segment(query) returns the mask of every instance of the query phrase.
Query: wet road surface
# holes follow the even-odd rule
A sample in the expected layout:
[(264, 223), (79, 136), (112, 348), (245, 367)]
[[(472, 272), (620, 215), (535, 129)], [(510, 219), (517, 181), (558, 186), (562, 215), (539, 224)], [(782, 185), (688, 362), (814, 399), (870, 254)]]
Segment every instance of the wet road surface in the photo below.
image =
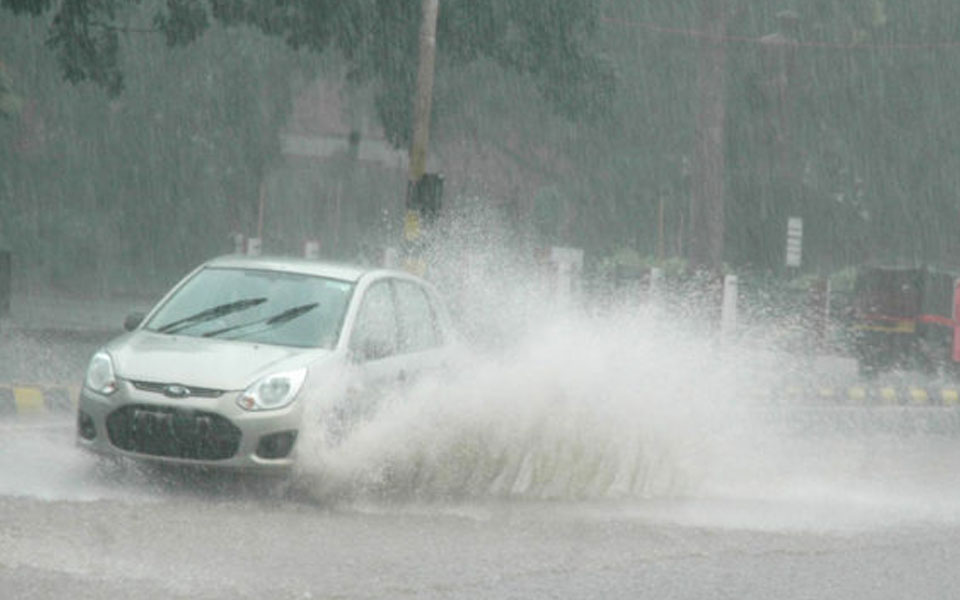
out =
[[(0, 586), (10, 598), (101, 598), (114, 596), (150, 598), (787, 598), (950, 598), (960, 584), (960, 485), (952, 467), (960, 451), (960, 440), (949, 438), (902, 440), (877, 439), (853, 442), (832, 438), (817, 441), (828, 450), (792, 471), (796, 478), (768, 482), (732, 477), (729, 487), (711, 486), (712, 492), (672, 498), (458, 498), (386, 498), (377, 494), (332, 497), (313, 490), (309, 479), (289, 488), (253, 479), (157, 471), (130, 466), (104, 466), (73, 448), (70, 422), (4, 423), (0, 429)], [(840, 464), (825, 457), (848, 451)]]
[[(114, 597), (206, 599), (401, 598), (677, 598), (796, 599), (953, 598), (960, 587), (960, 409), (947, 407), (821, 408), (750, 405), (743, 392), (765, 385), (780, 363), (732, 352), (718, 362), (715, 345), (668, 335), (646, 344), (635, 332), (557, 329), (496, 363), (474, 365), (460, 380), (416, 391), (403, 406), (378, 416), (329, 454), (303, 452), (304, 466), (292, 481), (154, 469), (131, 464), (104, 464), (76, 449), (69, 414), (0, 419), (0, 598), (95, 599)], [(100, 333), (44, 336), (7, 330), (1, 348), (10, 377), (79, 378)]]

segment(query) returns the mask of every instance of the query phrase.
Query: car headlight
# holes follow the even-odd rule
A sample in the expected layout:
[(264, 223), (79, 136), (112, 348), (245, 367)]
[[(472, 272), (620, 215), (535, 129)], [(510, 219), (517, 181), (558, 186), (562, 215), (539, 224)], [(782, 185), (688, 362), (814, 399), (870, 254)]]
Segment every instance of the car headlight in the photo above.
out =
[(288, 405), (293, 401), (300, 389), (306, 376), (306, 368), (296, 370), (272, 374), (262, 378), (247, 388), (237, 399), (237, 404), (242, 408), (249, 411), (270, 410), (279, 409)]
[(109, 395), (113, 393), (117, 390), (117, 382), (111, 357), (107, 352), (101, 350), (95, 353), (91, 359), (88, 367), (84, 383), (87, 388), (104, 395)]

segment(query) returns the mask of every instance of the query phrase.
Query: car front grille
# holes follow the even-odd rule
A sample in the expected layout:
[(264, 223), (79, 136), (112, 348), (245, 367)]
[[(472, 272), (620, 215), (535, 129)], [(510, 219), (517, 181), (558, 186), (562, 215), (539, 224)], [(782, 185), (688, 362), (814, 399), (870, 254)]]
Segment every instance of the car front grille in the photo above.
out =
[[(224, 392), (223, 390), (190, 386), (183, 386), (174, 384), (146, 381), (130, 380), (130, 383), (138, 390), (167, 395), (171, 397), (194, 397), (215, 398), (221, 396)], [(176, 387), (186, 391), (181, 395), (173, 396), (167, 391), (172, 387)]]
[(172, 407), (143, 405), (128, 405), (110, 412), (106, 421), (108, 435), (111, 443), (122, 450), (155, 456), (202, 460), (223, 460), (234, 456), (238, 450), (241, 437), (241, 431), (227, 419), (219, 415), (201, 411), (190, 411)]

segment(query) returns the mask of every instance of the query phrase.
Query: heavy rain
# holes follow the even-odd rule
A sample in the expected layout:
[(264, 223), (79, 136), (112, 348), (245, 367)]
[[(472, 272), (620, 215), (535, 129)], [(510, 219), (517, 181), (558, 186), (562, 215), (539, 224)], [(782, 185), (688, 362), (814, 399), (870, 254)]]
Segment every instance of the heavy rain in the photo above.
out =
[(960, 206), (960, 147), (951, 133), (960, 121), (960, 6), (948, 0), (459, 0), (308, 2), (237, 0), (0, 0), (0, 598), (811, 598), (952, 598), (960, 581)]

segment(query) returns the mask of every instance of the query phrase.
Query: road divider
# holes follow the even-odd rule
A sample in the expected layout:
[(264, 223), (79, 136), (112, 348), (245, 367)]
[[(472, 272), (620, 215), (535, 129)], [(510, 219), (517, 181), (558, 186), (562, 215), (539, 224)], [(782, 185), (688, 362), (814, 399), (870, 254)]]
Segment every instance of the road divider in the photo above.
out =
[(890, 386), (872, 386), (855, 385), (849, 386), (789, 387), (782, 392), (772, 392), (771, 397), (775, 400), (784, 400), (790, 403), (796, 403), (820, 405), (873, 406), (921, 406), (960, 407), (960, 387)]
[[(812, 387), (790, 386), (763, 394), (773, 402), (788, 405), (819, 406), (904, 407), (947, 407), (960, 408), (960, 387), (884, 386), (853, 385), (849, 386), (824, 386)], [(69, 414), (75, 410), (78, 395), (80, 390), (79, 386), (48, 384), (0, 384), (0, 417), (54, 414)]]
[(77, 386), (34, 384), (26, 385), (0, 385), (0, 417), (11, 416), (22, 416), (56, 414), (68, 414), (74, 411), (79, 390)]

